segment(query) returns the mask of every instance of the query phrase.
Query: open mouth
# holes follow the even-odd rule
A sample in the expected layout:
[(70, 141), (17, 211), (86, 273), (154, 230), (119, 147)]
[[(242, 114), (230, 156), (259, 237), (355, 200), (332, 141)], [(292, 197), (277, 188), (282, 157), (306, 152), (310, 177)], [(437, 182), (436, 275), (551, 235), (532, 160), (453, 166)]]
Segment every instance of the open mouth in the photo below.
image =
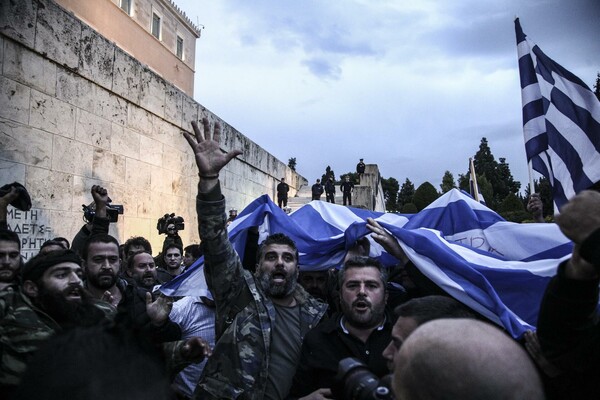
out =
[(370, 307), (370, 303), (364, 300), (358, 300), (353, 303), (353, 306), (356, 310), (361, 311), (365, 311), (369, 309)]
[(282, 283), (286, 281), (286, 276), (284, 273), (278, 272), (274, 272), (276, 273), (273, 273), (271, 278), (274, 283)]
[(77, 287), (74, 287), (74, 288), (66, 290), (65, 294), (65, 298), (68, 300), (81, 300), (81, 294), (82, 296), (81, 288)]

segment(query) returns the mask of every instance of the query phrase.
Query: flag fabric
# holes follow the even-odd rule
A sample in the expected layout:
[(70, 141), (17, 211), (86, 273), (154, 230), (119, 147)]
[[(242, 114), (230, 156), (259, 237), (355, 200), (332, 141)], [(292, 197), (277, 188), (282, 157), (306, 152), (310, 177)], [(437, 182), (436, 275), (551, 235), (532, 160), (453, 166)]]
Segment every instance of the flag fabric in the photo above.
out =
[(518, 18), (515, 20), (523, 110), (523, 126), (526, 154), (534, 169), (549, 179), (553, 193), (554, 203), (559, 210), (571, 197), (600, 181), (600, 103), (593, 92), (576, 76), (548, 57), (524, 34)]
[[(302, 271), (321, 270), (340, 267), (347, 251), (360, 237), (368, 237), (371, 243), (370, 256), (377, 258), (386, 266), (393, 267), (398, 261), (370, 238), (370, 232), (366, 226), (366, 219), (371, 216), (396, 237), (409, 258), (421, 272), (449, 294), (504, 328), (516, 338), (535, 325), (539, 306), (545, 288), (560, 262), (570, 256), (572, 245), (555, 224), (517, 224), (506, 221), (493, 211), (454, 188), (417, 214), (408, 215), (376, 212), (318, 201), (313, 201), (289, 215), (284, 212), (265, 195), (252, 202), (228, 227), (229, 239), (243, 260), (248, 229), (259, 228), (259, 243), (270, 233), (283, 232), (295, 241), (300, 252), (299, 263)], [(199, 259), (187, 272), (161, 287), (163, 293), (174, 296), (201, 295), (207, 290), (203, 272), (203, 259)]]

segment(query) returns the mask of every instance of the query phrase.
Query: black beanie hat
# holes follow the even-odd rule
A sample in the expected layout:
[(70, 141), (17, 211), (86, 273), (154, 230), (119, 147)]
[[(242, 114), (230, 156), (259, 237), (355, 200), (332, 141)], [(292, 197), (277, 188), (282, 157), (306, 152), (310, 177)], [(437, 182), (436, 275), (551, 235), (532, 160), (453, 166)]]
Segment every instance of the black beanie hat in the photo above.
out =
[(82, 261), (78, 254), (71, 250), (60, 250), (58, 251), (54, 251), (44, 254), (39, 254), (34, 257), (25, 264), (22, 271), (22, 277), (23, 281), (28, 280), (35, 282), (40, 279), (46, 270), (55, 265), (66, 262), (72, 262), (82, 266)]

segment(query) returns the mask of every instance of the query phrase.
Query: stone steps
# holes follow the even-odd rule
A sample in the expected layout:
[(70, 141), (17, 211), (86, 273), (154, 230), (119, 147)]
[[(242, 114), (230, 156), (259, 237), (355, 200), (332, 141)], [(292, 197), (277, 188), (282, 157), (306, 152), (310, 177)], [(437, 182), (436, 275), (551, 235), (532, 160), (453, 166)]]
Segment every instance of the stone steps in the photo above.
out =
[[(313, 200), (312, 199), (311, 185), (303, 185), (297, 193), (296, 196), (288, 198), (288, 208), (290, 209), (290, 213), (294, 212), (306, 204)], [(343, 204), (343, 197), (339, 185), (336, 185), (336, 189), (335, 204)], [(326, 201), (325, 192), (321, 197), (321, 201)]]

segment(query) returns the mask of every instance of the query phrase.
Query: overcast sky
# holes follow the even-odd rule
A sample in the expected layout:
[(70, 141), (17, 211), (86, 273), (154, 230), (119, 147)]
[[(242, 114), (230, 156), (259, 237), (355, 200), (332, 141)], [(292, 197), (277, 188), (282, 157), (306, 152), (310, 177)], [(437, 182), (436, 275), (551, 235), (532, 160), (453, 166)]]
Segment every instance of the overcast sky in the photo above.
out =
[(359, 158), (378, 165), (383, 178), (394, 177), (402, 184), (407, 177), (417, 186), (427, 180), (438, 188), (445, 170), (449, 170), (456, 178), (467, 171), (469, 158), (476, 153), (482, 136), (487, 138), (495, 158), (505, 157), (516, 180), (526, 184), (528, 176), (522, 133), (521, 104), (513, 17), (518, 16), (524, 31), (547, 55), (578, 76), (592, 89), (600, 67), (600, 0), (332, 0), (328, 1), (274, 0), (174, 0), (191, 19), (204, 27), (196, 46), (195, 99), (286, 164), (290, 157), (297, 158), (297, 171), (311, 182), (322, 174), (329, 164), (338, 175), (354, 170)]

